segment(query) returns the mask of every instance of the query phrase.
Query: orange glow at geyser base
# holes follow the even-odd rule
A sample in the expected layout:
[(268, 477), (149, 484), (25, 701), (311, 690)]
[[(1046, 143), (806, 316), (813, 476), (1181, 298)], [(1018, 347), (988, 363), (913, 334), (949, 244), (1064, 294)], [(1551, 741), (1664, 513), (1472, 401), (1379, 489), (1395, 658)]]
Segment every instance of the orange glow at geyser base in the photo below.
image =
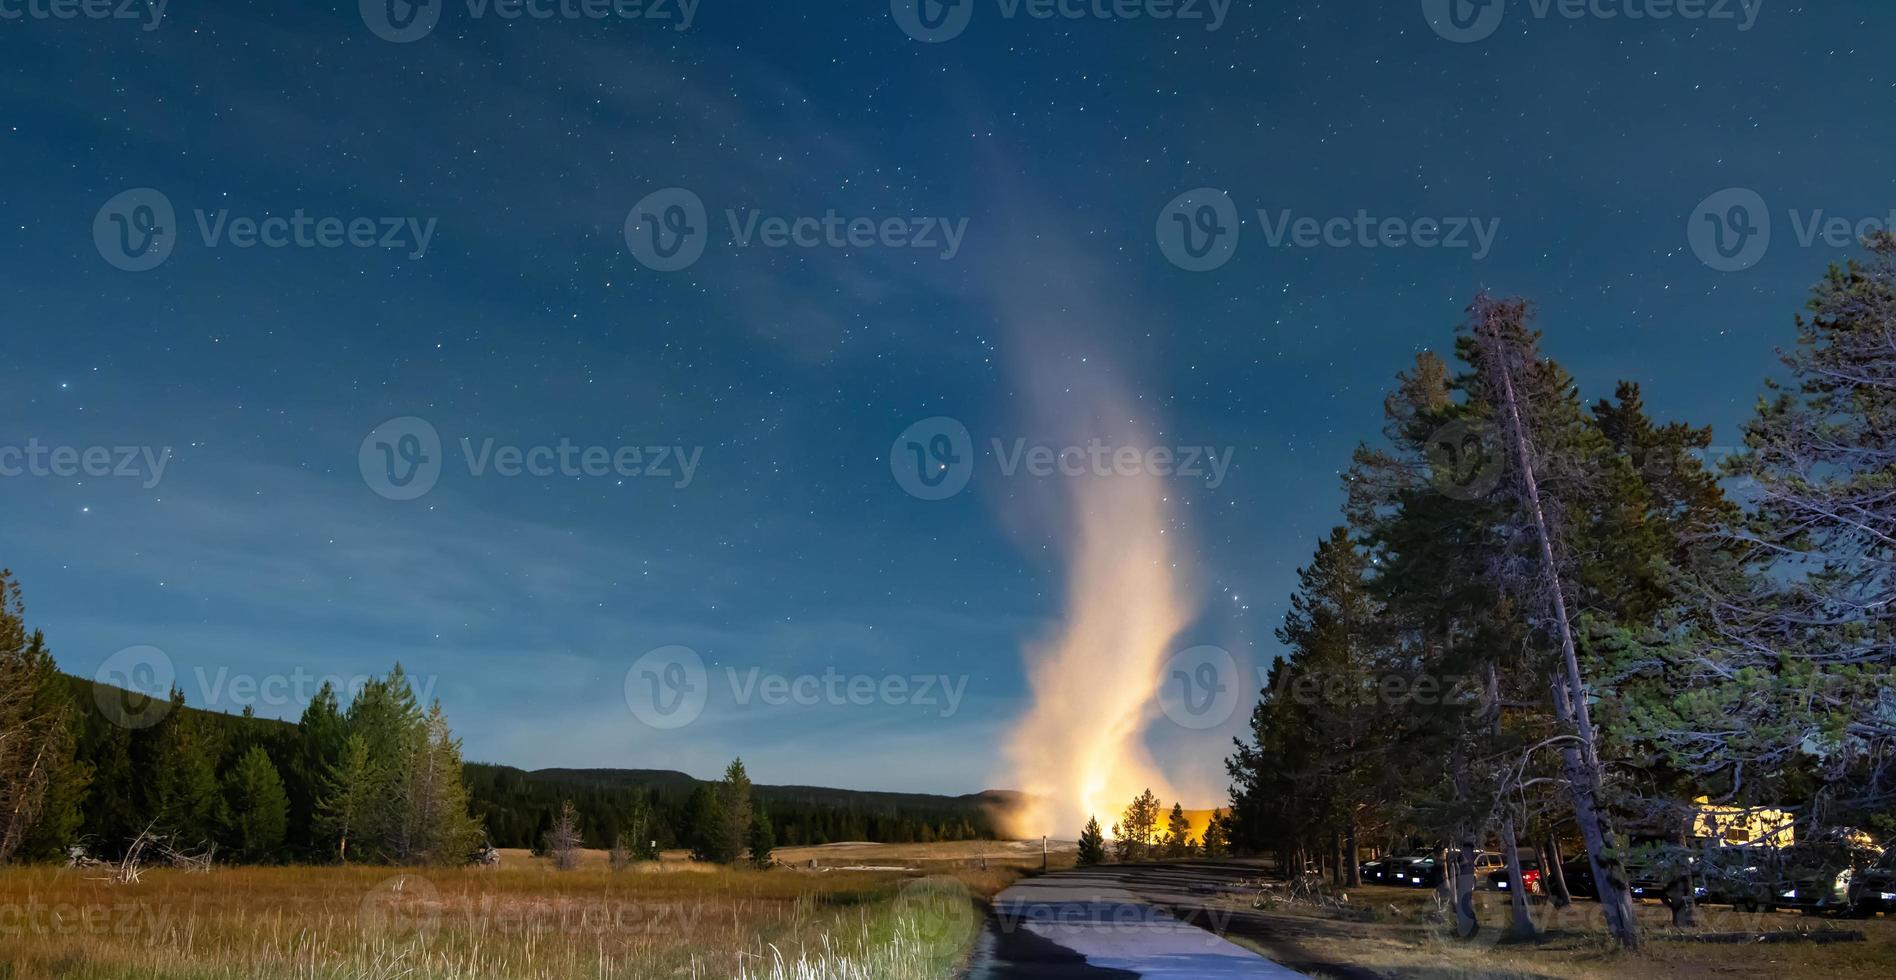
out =
[(1066, 477), (1069, 530), (1065, 551), (1067, 575), (1065, 616), (1055, 635), (1027, 649), (1033, 705), (1016, 726), (1006, 748), (1013, 787), (1027, 797), (1019, 812), (1003, 817), (1008, 836), (1073, 839), (1089, 817), (1097, 817), (1105, 834), (1134, 797), (1149, 787), (1169, 806), (1179, 798), (1142, 741), (1147, 725), (1160, 714), (1157, 697), (1162, 668), (1194, 609), (1180, 573), (1175, 535), (1167, 533), (1169, 505), (1162, 476), (1113, 474)]

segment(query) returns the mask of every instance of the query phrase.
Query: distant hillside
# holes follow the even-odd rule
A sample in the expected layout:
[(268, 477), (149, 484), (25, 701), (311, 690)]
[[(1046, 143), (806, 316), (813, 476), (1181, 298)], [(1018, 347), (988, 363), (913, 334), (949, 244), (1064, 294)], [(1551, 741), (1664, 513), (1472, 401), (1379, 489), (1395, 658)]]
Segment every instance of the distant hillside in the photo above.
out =
[[(534, 847), (562, 801), (574, 800), (589, 842), (603, 847), (615, 838), (620, 821), (642, 794), (653, 805), (662, 846), (681, 846), (685, 836), (685, 804), (701, 781), (680, 771), (660, 769), (522, 769), (503, 765), (469, 762), (465, 768), (472, 809), (484, 821), (491, 841), (501, 847)], [(980, 839), (996, 837), (994, 813), (1019, 799), (1017, 792), (994, 790), (956, 796), (852, 790), (838, 788), (758, 783), (753, 794), (771, 818), (781, 845), (816, 844), (853, 840), (901, 843), (938, 840)], [(115, 722), (164, 708), (147, 696), (67, 674), (86, 717), (90, 743)], [(205, 720), (223, 744), (282, 743), (294, 737), (296, 726), (289, 722), (212, 712), (186, 705), (184, 711)]]

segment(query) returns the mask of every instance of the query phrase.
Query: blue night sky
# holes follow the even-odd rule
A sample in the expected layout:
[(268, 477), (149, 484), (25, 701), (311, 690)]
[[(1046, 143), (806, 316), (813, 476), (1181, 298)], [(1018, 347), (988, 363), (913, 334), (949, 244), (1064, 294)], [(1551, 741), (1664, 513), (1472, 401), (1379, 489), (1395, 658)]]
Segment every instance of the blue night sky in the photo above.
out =
[[(1064, 605), (1060, 518), (1032, 505), (1037, 477), (1001, 475), (990, 440), (1057, 440), (1038, 409), (1110, 384), (1128, 393), (1136, 422), (1165, 445), (1233, 447), (1223, 483), (1175, 478), (1175, 525), (1200, 603), (1180, 646), (1218, 643), (1250, 666), (1269, 662), (1296, 568), (1339, 516), (1339, 475), (1357, 441), (1377, 438), (1383, 390), (1420, 348), (1443, 348), (1477, 287), (1532, 297), (1550, 349), (1597, 399), (1633, 378), (1658, 417), (1708, 424), (1733, 443), (1812, 280), (1851, 250), (1797, 241), (1788, 211), (1886, 220), (1896, 202), (1896, 7), (1879, 0), (1764, 1), (1755, 21), (1566, 18), (1511, 0), (1493, 37), (1464, 45), (1439, 38), (1416, 0), (1233, 0), (1224, 23), (1004, 18), (999, 0), (979, 0), (965, 34), (936, 45), (911, 40), (883, 0), (701, 2), (691, 22), (480, 19), (450, 0), (432, 36), (398, 45), (373, 35), (353, 3), (172, 0), (155, 30), (131, 21), (0, 19), (1, 446), (171, 447), (163, 478), (0, 476), (6, 564), (65, 668), (88, 676), (122, 647), (162, 648), (193, 703), (235, 711), (246, 701), (216, 678), (381, 672), (398, 660), (441, 698), (472, 759), (521, 765), (679, 768), (705, 777), (740, 752), (759, 781), (966, 793), (1000, 781), (996, 747), (1027, 702), (1022, 646), (1052, 629)], [(1256, 214), (1470, 217), (1500, 221), (1490, 254), (1450, 248), (1270, 247)], [(967, 676), (959, 707), (734, 704), (720, 677), (745, 672)], [(783, 216), (941, 217), (967, 226), (956, 256), (924, 248), (739, 246), (727, 231), (726, 208)], [(675, 446), (700, 450), (693, 478), (471, 475), (455, 447), (463, 436), (504, 445)], [(194, 213), (389, 217), (437, 221), (427, 249), (234, 247), (203, 242)], [(705, 718), (680, 730), (651, 730), (627, 711), (624, 676), (643, 652), (676, 643), (697, 650), (714, 675)], [(385, 500), (365, 482), (357, 452), (373, 428), (405, 415), (426, 418), (450, 447), (437, 486), (419, 500)], [(1716, 272), (1694, 254), (1686, 229), (1701, 199), (1730, 186), (1757, 190), (1777, 221), (1771, 251), (1751, 269)], [(1154, 237), (1161, 208), (1196, 187), (1224, 189), (1246, 217), (1235, 256), (1208, 273), (1174, 268)], [(909, 425), (939, 415), (965, 423), (978, 457), (968, 490), (940, 502), (917, 499), (891, 476), (891, 443)], [(626, 246), (627, 211), (663, 187), (690, 188), (711, 213), (704, 258), (678, 273), (647, 269)], [(157, 187), (176, 208), (176, 251), (150, 272), (121, 272), (94, 247), (94, 218), (114, 194)], [(1214, 785), (1243, 709), (1213, 731), (1154, 730), (1160, 755)], [(302, 704), (263, 697), (259, 713), (294, 718)]]

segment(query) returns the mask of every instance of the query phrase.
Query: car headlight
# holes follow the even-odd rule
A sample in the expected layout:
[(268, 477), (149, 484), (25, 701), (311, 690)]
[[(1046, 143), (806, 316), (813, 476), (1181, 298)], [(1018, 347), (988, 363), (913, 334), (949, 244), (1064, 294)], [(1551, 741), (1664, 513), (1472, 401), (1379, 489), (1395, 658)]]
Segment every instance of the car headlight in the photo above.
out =
[(1881, 901), (1892, 902), (1896, 902), (1896, 892), (1886, 892), (1888, 891), (1879, 893), (1879, 897)]
[(1783, 892), (1779, 897), (1786, 899), (1796, 899), (1796, 890), (1792, 889)]
[(1709, 893), (1709, 889), (1704, 886), (1695, 886), (1693, 890), (1695, 897), (1704, 897)]

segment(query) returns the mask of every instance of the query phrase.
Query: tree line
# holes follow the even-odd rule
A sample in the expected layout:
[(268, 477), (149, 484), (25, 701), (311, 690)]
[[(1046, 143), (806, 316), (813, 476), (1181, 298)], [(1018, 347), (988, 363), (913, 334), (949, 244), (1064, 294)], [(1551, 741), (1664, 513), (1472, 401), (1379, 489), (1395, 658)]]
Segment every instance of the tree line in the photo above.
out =
[[(1640, 942), (1627, 881), (1629, 861), (1689, 866), (1691, 850), (1724, 843), (1702, 839), (1698, 802), (1795, 813), (1800, 840), (1859, 829), (1896, 831), (1896, 552), (1896, 238), (1880, 233), (1865, 240), (1866, 256), (1828, 271), (1795, 321), (1794, 346), (1778, 352), (1788, 377), (1767, 381), (1734, 456), (1712, 463), (1710, 428), (1652, 419), (1638, 384), (1621, 381), (1611, 397), (1586, 404), (1572, 377), (1544, 352), (1529, 303), (1480, 295), (1469, 308), (1449, 359), (1423, 351), (1384, 397), (1382, 440), (1358, 447), (1343, 479), (1345, 521), (1316, 544), (1277, 635), (1286, 647), (1231, 758), (1233, 846), (1277, 855), (1285, 867), (1327, 867), (1339, 883), (1354, 883), (1361, 849), (1446, 844), (1460, 932), (1474, 931), (1472, 854), (1494, 840), (1517, 865), (1519, 845), (1537, 843), (1553, 876), (1563, 844), (1573, 844), (1590, 864), (1608, 927), (1623, 946)], [(1514, 929), (1532, 930), (1517, 887)], [(1688, 888), (1674, 911), (1691, 910)]]
[(60, 673), (42, 632), (28, 629), (19, 583), (0, 570), (0, 860), (42, 860), (121, 856), (142, 836), (162, 838), (174, 851), (238, 862), (462, 863), (495, 846), (546, 851), (556, 824), (571, 844), (645, 856), (659, 849), (688, 848), (701, 859), (729, 863), (747, 858), (766, 862), (773, 847), (851, 840), (915, 842), (993, 838), (994, 830), (979, 802), (782, 787), (752, 788), (740, 762), (714, 783), (661, 772), (649, 783), (568, 774), (548, 775), (466, 762), (439, 703), (421, 706), (402, 667), (363, 685), (345, 706), (334, 687), (324, 684), (295, 723), (195, 709), (175, 687), (165, 701)]

